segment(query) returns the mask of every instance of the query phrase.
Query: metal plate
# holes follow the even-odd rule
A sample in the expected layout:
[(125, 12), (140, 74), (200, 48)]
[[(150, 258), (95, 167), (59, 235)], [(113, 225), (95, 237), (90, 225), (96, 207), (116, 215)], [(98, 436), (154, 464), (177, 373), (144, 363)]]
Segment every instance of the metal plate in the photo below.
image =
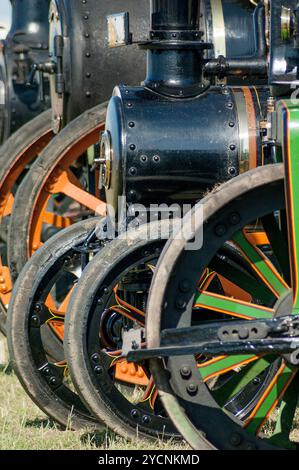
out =
[(110, 48), (118, 47), (130, 44), (129, 20), (129, 14), (126, 12), (123, 13), (120, 13), (112, 15), (107, 15), (108, 37), (108, 44)]

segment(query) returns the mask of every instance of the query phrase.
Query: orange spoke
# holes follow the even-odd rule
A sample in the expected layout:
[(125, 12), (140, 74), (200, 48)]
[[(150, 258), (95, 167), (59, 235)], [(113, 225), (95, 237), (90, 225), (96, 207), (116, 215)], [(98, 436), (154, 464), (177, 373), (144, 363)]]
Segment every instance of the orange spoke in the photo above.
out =
[(14, 201), (14, 197), (12, 193), (11, 192), (6, 200), (4, 199), (3, 205), (2, 206), (0, 205), (1, 212), (3, 210), (1, 217), (5, 217), (11, 214), (13, 207)]
[(106, 204), (82, 188), (82, 186), (80, 182), (70, 170), (66, 171), (65, 170), (60, 173), (55, 182), (50, 182), (48, 186), (48, 191), (52, 194), (56, 194), (61, 193), (69, 197), (77, 202), (83, 206), (88, 208), (94, 212), (99, 215), (106, 215)]
[(69, 226), (73, 223), (71, 218), (62, 216), (51, 212), (45, 212), (42, 219), (44, 223), (55, 226), (59, 228), (65, 228)]

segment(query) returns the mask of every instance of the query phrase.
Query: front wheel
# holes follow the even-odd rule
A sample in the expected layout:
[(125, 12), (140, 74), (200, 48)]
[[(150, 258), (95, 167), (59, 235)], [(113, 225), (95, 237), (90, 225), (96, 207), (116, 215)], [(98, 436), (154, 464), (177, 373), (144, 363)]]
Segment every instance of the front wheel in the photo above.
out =
[[(194, 221), (196, 234), (203, 233), (203, 245), (201, 249), (186, 250), (186, 246), (194, 236), (193, 230), (178, 234), (176, 239), (169, 241), (162, 254), (152, 283), (147, 314), (147, 346), (154, 349), (161, 345), (161, 330), (196, 326), (199, 320), (204, 321), (216, 320), (226, 326), (231, 319), (241, 319), (245, 326), (253, 319), (272, 318), (280, 302), (290, 291), (290, 269), (288, 261), (288, 243), (285, 212), (284, 185), (284, 170), (282, 165), (271, 165), (251, 171), (216, 189), (203, 200), (184, 222)], [(166, 410), (178, 429), (194, 449), (248, 449), (295, 448), (299, 440), (296, 418), (298, 395), (298, 368), (290, 363), (287, 358), (274, 353), (265, 355), (249, 354), (209, 356), (190, 355), (167, 358), (164, 362), (158, 359), (151, 360), (151, 369)], [(245, 392), (260, 387), (259, 393), (253, 396), (253, 406), (241, 419), (233, 413), (233, 408), (222, 399), (227, 394), (234, 400), (242, 398)], [(225, 250), (225, 244), (234, 248), (239, 256), (229, 262)], [(223, 277), (232, 288), (219, 290), (219, 284)], [(203, 220), (196, 216), (203, 208)]]

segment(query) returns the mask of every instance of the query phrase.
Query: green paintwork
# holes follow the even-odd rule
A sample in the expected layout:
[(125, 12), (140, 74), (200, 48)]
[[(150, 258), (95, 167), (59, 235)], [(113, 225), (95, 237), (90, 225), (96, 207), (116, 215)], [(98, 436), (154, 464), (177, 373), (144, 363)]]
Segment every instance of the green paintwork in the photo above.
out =
[[(290, 255), (295, 268), (292, 274), (292, 283), (294, 300), (293, 313), (299, 313), (298, 271), (299, 235), (299, 146), (299, 100), (284, 100), (278, 103), (278, 130), (280, 130), (280, 138), (283, 152), (283, 158), (286, 168), (286, 179), (285, 177), (286, 193), (290, 195), (287, 200), (287, 213), (289, 237), (294, 243), (289, 244)], [(287, 119), (287, 126), (284, 125)]]
[(227, 402), (230, 397), (233, 397), (237, 394), (243, 389), (256, 377), (261, 374), (264, 370), (268, 368), (272, 361), (273, 357), (260, 358), (250, 363), (239, 372), (235, 374), (222, 386), (217, 390), (213, 391), (213, 396), (217, 402), (220, 406), (224, 406)]
[(273, 314), (272, 310), (267, 310), (262, 307), (255, 304), (237, 302), (239, 301), (222, 296), (213, 296), (203, 292), (197, 294), (195, 300), (195, 305), (200, 304), (200, 308), (207, 308), (213, 310), (222, 312), (232, 316), (242, 315), (248, 317), (248, 319), (267, 318), (271, 318)]
[(260, 404), (260, 405), (256, 410), (255, 416), (251, 419), (246, 427), (248, 431), (254, 434), (257, 434), (265, 418), (269, 413), (273, 405), (282, 392), (287, 383), (290, 379), (293, 373), (295, 368), (291, 366), (286, 365), (282, 373), (281, 373), (266, 397)]
[(273, 269), (270, 269), (269, 265), (265, 261), (265, 259), (261, 252), (254, 249), (254, 248), (246, 238), (243, 232), (239, 231), (234, 235), (233, 240), (239, 247), (244, 254), (250, 261), (254, 265), (256, 272), (259, 276), (263, 282), (267, 282), (269, 286), (273, 289), (276, 296), (278, 297), (282, 295), (286, 290), (286, 286), (279, 274), (273, 265)]

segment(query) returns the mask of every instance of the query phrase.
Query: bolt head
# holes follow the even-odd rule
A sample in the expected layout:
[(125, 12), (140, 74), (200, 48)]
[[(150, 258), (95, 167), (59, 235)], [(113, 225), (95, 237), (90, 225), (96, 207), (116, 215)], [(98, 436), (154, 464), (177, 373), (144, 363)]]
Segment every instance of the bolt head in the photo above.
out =
[(138, 410), (134, 409), (131, 411), (131, 416), (136, 419), (139, 417), (139, 413)]
[(94, 371), (97, 375), (101, 375), (103, 372), (103, 367), (98, 365), (94, 368)]
[(220, 237), (224, 236), (227, 230), (226, 231), (226, 226), (222, 224), (220, 224), (215, 227), (215, 234)]
[(189, 385), (188, 383), (187, 389), (187, 393), (188, 391), (189, 395), (196, 395), (198, 390), (198, 385), (192, 382)]
[(190, 378), (191, 374), (191, 370), (189, 366), (185, 365), (184, 365), (180, 368), (180, 372), (182, 377), (187, 379)]
[(91, 358), (93, 362), (98, 363), (99, 362), (99, 358), (98, 354), (94, 353), (96, 354), (93, 354)]
[(234, 432), (230, 437), (230, 442), (233, 446), (237, 446), (241, 444), (242, 440), (242, 438), (240, 434), (236, 432)]
[(142, 418), (142, 422), (145, 424), (149, 424), (150, 420), (150, 417), (148, 415), (144, 415)]

